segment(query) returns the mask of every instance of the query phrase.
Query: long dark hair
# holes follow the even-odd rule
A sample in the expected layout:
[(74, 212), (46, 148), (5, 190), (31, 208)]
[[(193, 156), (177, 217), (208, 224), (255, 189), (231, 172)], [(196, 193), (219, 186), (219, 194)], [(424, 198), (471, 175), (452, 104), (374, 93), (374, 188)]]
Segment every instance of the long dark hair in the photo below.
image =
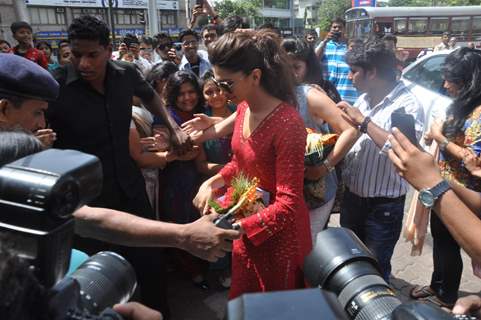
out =
[(225, 34), (208, 47), (209, 59), (212, 65), (234, 72), (240, 71), (247, 75), (257, 68), (262, 71), (261, 82), (263, 89), (273, 96), (283, 101), (296, 105), (294, 75), (289, 65), (289, 61), (287, 55), (280, 45), (280, 39), (276, 34), (271, 31), (263, 29), (258, 31), (234, 32), (230, 32)]
[(178, 71), (178, 66), (174, 63), (170, 61), (164, 61), (160, 63), (155, 65), (147, 75), (146, 79), (155, 89), (156, 82), (158, 81), (165, 80), (172, 74)]
[(341, 98), (337, 90), (333, 84), (328, 81), (323, 79), (321, 65), (312, 47), (306, 40), (298, 38), (290, 38), (283, 40), (281, 45), (290, 57), (299, 60), (306, 62), (306, 74), (303, 82), (310, 84), (316, 84), (320, 86), (333, 101), (337, 103), (341, 101)]
[(447, 112), (447, 118), (443, 130), (443, 134), (449, 138), (453, 138), (458, 132), (462, 131), (466, 118), (472, 113), (475, 108), (481, 105), (481, 51), (464, 47), (449, 54), (446, 58), (443, 68), (444, 79), (454, 83), (459, 86), (459, 94), (454, 100)]
[(168, 107), (176, 107), (177, 99), (180, 93), (180, 89), (182, 85), (186, 83), (190, 83), (194, 88), (198, 96), (198, 101), (197, 105), (194, 109), (194, 112), (200, 112), (204, 104), (204, 98), (199, 83), (198, 79), (196, 75), (189, 71), (177, 71), (168, 78), (165, 89), (165, 97)]

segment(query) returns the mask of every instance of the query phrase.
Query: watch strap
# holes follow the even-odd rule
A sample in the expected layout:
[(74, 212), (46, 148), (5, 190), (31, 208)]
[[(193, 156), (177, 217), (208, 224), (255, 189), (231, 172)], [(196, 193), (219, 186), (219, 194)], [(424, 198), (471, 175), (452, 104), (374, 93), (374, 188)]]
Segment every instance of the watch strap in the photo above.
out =
[(451, 188), (449, 184), (446, 180), (444, 180), (442, 181), (430, 189), (431, 194), (432, 193), (435, 200), (437, 199), (443, 194)]
[(367, 129), (368, 125), (371, 120), (372, 119), (368, 116), (366, 116), (363, 121), (360, 125), (359, 129), (361, 133), (367, 133)]

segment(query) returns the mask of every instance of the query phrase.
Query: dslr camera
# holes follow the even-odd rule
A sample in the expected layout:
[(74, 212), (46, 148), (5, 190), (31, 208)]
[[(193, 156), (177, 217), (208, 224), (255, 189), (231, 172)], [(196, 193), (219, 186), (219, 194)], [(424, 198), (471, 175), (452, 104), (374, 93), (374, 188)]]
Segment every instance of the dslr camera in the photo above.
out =
[(351, 230), (343, 228), (330, 228), (321, 232), (317, 235), (315, 247), (309, 255), (305, 258), (304, 269), (306, 280), (312, 288), (300, 290), (283, 291), (268, 293), (246, 294), (228, 303), (228, 320), (240, 320), (244, 319), (255, 320), (267, 319), (286, 320), (300, 319), (305, 320), (340, 320), (344, 319), (363, 320), (441, 320), (464, 319), (469, 320), (477, 318), (464, 315), (453, 315), (429, 304), (418, 302), (402, 303), (395, 291), (381, 277), (376, 260), (368, 249)]
[[(117, 314), (108, 308), (117, 303), (125, 302), (130, 299), (136, 287), (136, 278), (134, 270), (124, 258), (114, 252), (100, 252), (83, 262), (76, 271), (66, 276), (70, 261), (74, 229), (73, 212), (97, 197), (102, 189), (102, 170), (100, 161), (94, 156), (72, 150), (49, 149), (45, 151), (22, 158), (0, 168), (0, 234), (10, 247), (10, 251), (27, 265), (41, 285), (48, 289), (46, 298), (48, 305), (45, 310), (48, 314), (47, 318), (55, 320), (66, 319), (123, 319)], [(0, 292), (0, 295), (7, 295), (7, 292)], [(30, 308), (26, 305), (19, 308)]]

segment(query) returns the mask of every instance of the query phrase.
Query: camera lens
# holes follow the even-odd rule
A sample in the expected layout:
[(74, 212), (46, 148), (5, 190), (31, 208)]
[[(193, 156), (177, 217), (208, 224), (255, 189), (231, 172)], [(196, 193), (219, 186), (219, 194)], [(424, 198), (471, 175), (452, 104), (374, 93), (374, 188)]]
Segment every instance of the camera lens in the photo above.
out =
[(115, 304), (125, 302), (129, 300), (136, 288), (136, 278), (135, 273), (131, 265), (121, 256), (113, 252), (104, 251), (94, 255), (82, 264), (70, 277), (76, 279), (80, 285), (80, 291), (82, 303), (82, 307), (91, 313), (96, 314), (102, 311), (107, 307), (111, 307)]
[(380, 275), (376, 260), (370, 252), (351, 230), (343, 228), (331, 228), (321, 232), (317, 235), (316, 244), (313, 250), (305, 259), (304, 269), (307, 281), (313, 286), (319, 286), (336, 294), (340, 303), (351, 319), (360, 320), (372, 320), (391, 319), (391, 313), (401, 303), (394, 292)]

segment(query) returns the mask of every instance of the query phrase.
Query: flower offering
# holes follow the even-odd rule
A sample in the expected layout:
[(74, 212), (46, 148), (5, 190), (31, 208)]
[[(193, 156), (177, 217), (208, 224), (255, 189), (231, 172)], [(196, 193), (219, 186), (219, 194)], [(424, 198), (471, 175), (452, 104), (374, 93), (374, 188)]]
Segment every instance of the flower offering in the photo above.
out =
[(213, 208), (217, 213), (222, 214), (229, 213), (233, 215), (235, 221), (250, 216), (263, 209), (264, 209), (269, 200), (266, 197), (267, 193), (258, 187), (259, 179), (255, 177), (251, 179), (243, 173), (241, 173), (232, 180), (231, 186), (228, 187), (226, 193), (218, 199), (211, 199), (209, 202), (209, 206)]
[(312, 129), (306, 128), (308, 134), (307, 137), (306, 149), (304, 161), (305, 165), (312, 166), (320, 165), (325, 159), (332, 150), (338, 138), (338, 134), (325, 134), (316, 132)]

